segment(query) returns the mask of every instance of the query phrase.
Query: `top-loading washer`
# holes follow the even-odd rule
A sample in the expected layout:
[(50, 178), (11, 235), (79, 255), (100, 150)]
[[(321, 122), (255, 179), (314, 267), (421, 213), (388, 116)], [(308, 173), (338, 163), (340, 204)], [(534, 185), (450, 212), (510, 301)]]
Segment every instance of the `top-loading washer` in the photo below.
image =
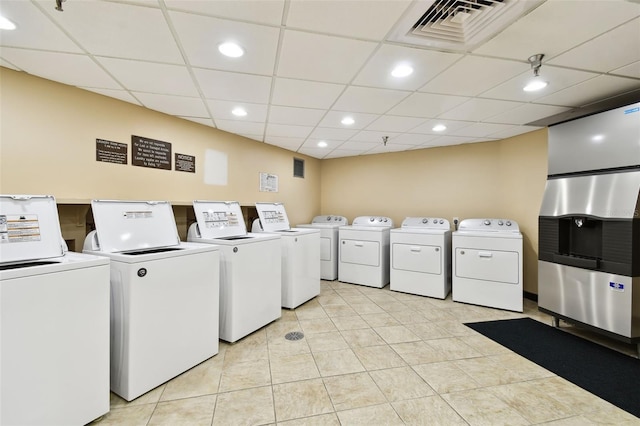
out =
[(282, 248), (281, 265), (282, 269), (282, 289), (281, 306), (286, 308), (293, 309), (320, 294), (320, 231), (316, 229), (309, 229), (291, 228), (283, 203), (256, 203), (256, 207), (259, 217), (252, 225), (252, 231), (274, 233), (281, 236)]
[(390, 230), (393, 226), (392, 218), (384, 217), (360, 216), (355, 218), (351, 225), (339, 227), (339, 264), (338, 269), (339, 281), (379, 288), (385, 287), (390, 282)]
[(109, 411), (109, 258), (69, 252), (62, 238), (55, 197), (40, 195), (0, 195), (0, 425), (56, 425), (87, 424)]
[(458, 230), (452, 233), (452, 299), (455, 301), (520, 312), (523, 312), (523, 239), (516, 222), (508, 219), (476, 219), (464, 219), (460, 224)]
[(321, 264), (321, 279), (328, 280), (332, 281), (338, 279), (338, 239), (339, 227), (348, 225), (348, 219), (343, 216), (331, 215), (315, 216), (309, 224), (303, 224), (296, 226), (299, 228), (311, 228), (320, 230), (321, 250), (320, 248)]
[(442, 218), (408, 217), (402, 223), (401, 227), (390, 231), (391, 256), (390, 275), (390, 289), (396, 291), (442, 299), (446, 298), (451, 289), (451, 233), (449, 220)]
[(240, 204), (236, 202), (208, 201), (194, 200), (193, 204), (196, 220), (188, 229), (188, 241), (192, 242), (214, 244), (218, 245), (220, 250), (220, 339), (233, 343), (277, 319), (281, 317), (281, 239), (279, 235), (263, 233), (247, 233)]
[(111, 307), (111, 391), (130, 401), (218, 353), (219, 319), (219, 247), (209, 244), (186, 243), (180, 241), (171, 204), (165, 201), (129, 201), (93, 200), (91, 204), (96, 230), (89, 233), (85, 239), (84, 252), (110, 257)]

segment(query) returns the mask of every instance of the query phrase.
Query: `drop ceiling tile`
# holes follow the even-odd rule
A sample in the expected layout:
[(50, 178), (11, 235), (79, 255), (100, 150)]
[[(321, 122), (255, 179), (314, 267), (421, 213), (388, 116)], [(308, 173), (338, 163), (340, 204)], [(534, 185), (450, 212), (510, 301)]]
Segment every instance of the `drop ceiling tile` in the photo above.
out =
[(106, 69), (111, 74), (126, 88), (133, 91), (146, 92), (162, 94), (169, 94), (194, 97), (198, 96), (198, 92), (186, 67), (175, 65), (153, 63), (111, 58), (98, 57), (97, 59)]
[(198, 117), (205, 118), (209, 116), (206, 108), (203, 102), (200, 98), (163, 95), (153, 94), (147, 93), (133, 92), (133, 94), (146, 108), (165, 113), (170, 115)]
[(290, 2), (286, 23), (287, 28), (296, 28), (357, 38), (382, 40), (411, 2), (410, 0), (376, 1), (366, 3), (366, 16), (363, 16), (363, 3), (359, 1), (334, 0), (326, 1), (314, 1), (294, 0)]
[[(446, 69), (456, 61), (460, 59), (462, 55), (394, 45), (382, 45), (368, 61), (352, 83), (356, 85), (404, 90), (415, 90), (422, 86), (428, 81)], [(391, 75), (392, 70), (399, 65), (407, 65), (413, 67), (413, 73), (403, 78), (396, 78)]]
[[(2, 31), (2, 35), (0, 38), (0, 46), (20, 47), (45, 50), (53, 50), (58, 52), (83, 53), (82, 49), (42, 12), (37, 6), (30, 2), (22, 0), (2, 0), (1, 5), (1, 10), (2, 14), (16, 25), (17, 29), (13, 31)], [(51, 2), (47, 2), (46, 7), (49, 9), (53, 9)]]
[(618, 75), (632, 77), (640, 79), (640, 61), (636, 62), (621, 68), (612, 71), (611, 74), (616, 74)]
[(319, 148), (306, 148), (302, 147), (296, 152), (306, 155), (319, 159), (321, 159), (325, 157), (325, 156), (330, 152), (325, 149)]
[(526, 61), (529, 56), (539, 53), (544, 53), (549, 59), (566, 51), (619, 25), (640, 14), (640, 4), (623, 1), (591, 1), (587, 3), (580, 1), (547, 1), (514, 23), (492, 39), (473, 51), (479, 54)]
[(359, 131), (355, 129), (349, 129), (329, 128), (317, 127), (309, 136), (310, 138), (330, 140), (339, 141), (345, 141), (355, 135)]
[(264, 104), (268, 103), (271, 86), (271, 79), (270, 77), (202, 69), (193, 69), (194, 74), (206, 99), (213, 99)]
[(313, 127), (309, 126), (303, 126), (285, 125), (269, 123), (268, 122), (266, 130), (266, 136), (270, 137), (273, 136), (291, 137), (302, 138), (306, 138), (313, 129)]
[(282, 23), (283, 11), (285, 0), (271, 0), (267, 1), (261, 0), (221, 1), (181, 0), (165, 0), (164, 2), (169, 9), (187, 11), (217, 17), (245, 21), (254, 22), (278, 26)]
[(469, 97), (451, 96), (438, 94), (414, 93), (400, 103), (389, 111), (389, 114), (404, 116), (427, 118), (431, 118), (436, 117), (469, 100)]
[(135, 98), (127, 91), (123, 90), (109, 89), (105, 89), (85, 87), (80, 87), (83, 89), (89, 91), (112, 98), (121, 100), (130, 103), (141, 106), (141, 103)]
[[(376, 114), (356, 113), (332, 110), (328, 112), (321, 122), (318, 124), (322, 127), (346, 128), (353, 129), (362, 129), (381, 116)], [(341, 124), (342, 119), (346, 117), (353, 117), (354, 123), (350, 125)]]
[(519, 103), (514, 102), (484, 99), (474, 98), (459, 106), (445, 113), (440, 115), (441, 118), (454, 120), (471, 121), (480, 121), (508, 110), (519, 106)]
[(214, 127), (215, 129), (215, 126), (213, 122), (210, 118), (194, 117), (190, 117), (182, 116), (183, 117), (178, 117), (180, 118), (210, 127)]
[[(343, 144), (344, 141), (338, 140), (331, 140), (308, 137), (304, 143), (301, 148), (312, 149), (322, 149), (327, 153)], [(318, 147), (318, 143), (322, 141), (328, 145), (324, 148)]]
[(89, 87), (111, 89), (121, 89), (121, 86), (88, 56), (73, 54), (31, 50), (3, 47), (0, 51), (0, 55), (6, 60), (30, 74), (73, 86)]
[(382, 145), (383, 146), (378, 146), (367, 151), (366, 154), (380, 154), (392, 152), (400, 152), (409, 150), (415, 147), (415, 145), (407, 145), (388, 143), (386, 146)]
[(285, 30), (277, 71), (278, 76), (337, 83), (349, 83), (376, 47), (376, 43), (289, 30)]
[(457, 145), (467, 143), (469, 143), (476, 138), (471, 137), (451, 136), (441, 136), (429, 142), (424, 146), (446, 146)]
[(425, 121), (423, 118), (407, 117), (385, 115), (379, 118), (368, 126), (367, 125), (366, 130), (389, 132), (406, 132), (420, 125)]
[(386, 132), (374, 131), (364, 130), (359, 132), (349, 140), (351, 141), (377, 144), (378, 143), (383, 144), (383, 137), (387, 137), (390, 139), (400, 135), (400, 133)]
[(570, 50), (550, 60), (549, 64), (565, 66), (573, 68), (592, 70), (603, 72), (608, 72), (623, 67), (640, 60), (640, 17), (629, 22)]
[(360, 151), (360, 153), (363, 153), (378, 146), (378, 145), (382, 145), (382, 142), (374, 142), (352, 141), (347, 141), (341, 145), (338, 149), (341, 150)]
[(529, 132), (541, 129), (541, 127), (529, 126), (515, 126), (510, 129), (492, 134), (490, 136), (497, 139), (504, 139), (522, 134), (529, 133)]
[(528, 70), (513, 78), (508, 80), (492, 89), (481, 94), (483, 98), (499, 99), (526, 102), (534, 101), (594, 77), (598, 74), (589, 72), (574, 70), (543, 65), (540, 69), (540, 78), (549, 83), (548, 86), (539, 91), (533, 92), (526, 92), (522, 89), (528, 82), (534, 78), (532, 70)]
[[(473, 122), (438, 119), (432, 119), (427, 121), (423, 124), (413, 129), (412, 129), (411, 133), (425, 134), (429, 134), (437, 136), (440, 136), (444, 134), (451, 134), (456, 132), (457, 130), (473, 124)], [(447, 128), (443, 131), (434, 131), (433, 128), (437, 125), (443, 125)]]
[(215, 120), (216, 127), (221, 130), (236, 134), (241, 134), (262, 135), (264, 131), (265, 123), (261, 122), (250, 122), (235, 120), (225, 120), (221, 119), (219, 120)]
[(499, 124), (487, 123), (475, 123), (450, 133), (455, 136), (474, 137), (478, 138), (485, 137), (494, 133), (501, 131), (505, 131), (517, 127), (512, 125)]
[(537, 102), (555, 105), (569, 105), (582, 106), (618, 94), (640, 88), (640, 83), (638, 80), (620, 77), (602, 75), (537, 100)]
[[(336, 102), (332, 109), (337, 110), (359, 112), (366, 113), (381, 114), (393, 107), (408, 96), (410, 92), (350, 86), (345, 91)], [(402, 115), (413, 116), (410, 114), (397, 114)]]
[(304, 138), (275, 136), (266, 135), (264, 139), (267, 144), (278, 146), (285, 149), (296, 151), (304, 142)]
[[(179, 34), (181, 43), (192, 66), (222, 70), (244, 72), (271, 76), (273, 73), (280, 30), (277, 28), (207, 17), (184, 13), (170, 12), (172, 22)], [(223, 55), (217, 50), (218, 44), (232, 40), (245, 49), (245, 54), (238, 58), (230, 58)]]
[(254, 140), (259, 142), (263, 142), (263, 136), (261, 135), (248, 134), (244, 133), (237, 134), (246, 138)]
[[(262, 122), (266, 121), (267, 111), (267, 104), (256, 104), (244, 102), (225, 101), (215, 100), (207, 100), (208, 107), (214, 119), (237, 120), (245, 121)], [(232, 110), (238, 107), (243, 108), (247, 113), (247, 115), (243, 117), (239, 117), (232, 114)]]
[[(485, 119), (486, 122), (495, 123), (499, 123), (515, 125), (523, 125), (534, 121), (570, 110), (571, 108), (547, 105), (528, 103), (496, 115)], [(481, 137), (485, 135), (477, 135)]]
[[(72, 38), (77, 40), (82, 47), (95, 55), (172, 63), (183, 63), (182, 56), (164, 17), (161, 9), (128, 4), (97, 1), (74, 1), (65, 5), (63, 14), (53, 11), (49, 14)], [(45, 7), (52, 9), (50, 1), (38, 1)]]
[(505, 80), (513, 77), (521, 73), (525, 70), (529, 70), (530, 66), (521, 62), (491, 58), (478, 57), (467, 55), (419, 89), (420, 91), (425, 92), (464, 96), (475, 96), (501, 83)]
[(344, 85), (290, 79), (276, 78), (273, 92), (272, 101), (273, 105), (300, 107), (326, 109), (330, 108), (344, 89)]
[(337, 149), (323, 157), (326, 159), (337, 158), (348, 157), (357, 156), (361, 154), (362, 152), (361, 150), (343, 149)]
[(426, 144), (430, 141), (440, 136), (437, 135), (431, 135), (408, 133), (397, 135), (390, 140), (395, 144), (416, 146)]
[(326, 112), (326, 110), (321, 109), (301, 108), (277, 106), (271, 106), (269, 109), (269, 122), (276, 124), (286, 124), (310, 126), (316, 126), (320, 121)]

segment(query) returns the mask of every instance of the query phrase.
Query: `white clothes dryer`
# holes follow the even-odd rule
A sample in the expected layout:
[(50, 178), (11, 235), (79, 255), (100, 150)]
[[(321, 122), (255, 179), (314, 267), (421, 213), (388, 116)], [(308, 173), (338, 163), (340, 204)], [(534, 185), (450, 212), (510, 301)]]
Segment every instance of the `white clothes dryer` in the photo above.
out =
[(508, 219), (466, 219), (461, 222), (457, 231), (452, 233), (452, 275), (452, 298), (455, 301), (520, 312), (523, 312), (523, 239), (516, 222)]
[(110, 258), (111, 306), (111, 390), (128, 401), (132, 400), (218, 353), (219, 323), (219, 249), (216, 245), (180, 242), (171, 205), (165, 201), (123, 201), (93, 200), (91, 204), (96, 230), (89, 233), (85, 239), (84, 252)]
[(188, 232), (188, 241), (198, 243), (217, 244), (220, 250), (220, 310), (219, 314), (220, 328), (220, 339), (233, 343), (281, 317), (281, 239), (279, 235), (263, 233), (247, 233), (240, 204), (236, 202), (208, 201), (194, 200), (193, 205), (197, 222), (190, 226)]
[(310, 224), (303, 224), (296, 226), (299, 228), (311, 228), (320, 230), (321, 250), (320, 248), (321, 266), (321, 279), (332, 281), (338, 279), (338, 247), (339, 227), (348, 225), (348, 220), (345, 216), (329, 215), (315, 216)]
[(338, 269), (339, 281), (379, 288), (385, 287), (390, 282), (390, 230), (393, 226), (393, 220), (387, 217), (359, 216), (354, 219), (352, 225), (344, 226), (339, 228), (339, 264)]
[(291, 228), (283, 203), (255, 203), (259, 218), (252, 223), (252, 232), (261, 232), (274, 233), (281, 236), (282, 248), (281, 266), (282, 270), (282, 285), (281, 306), (286, 308), (293, 309), (320, 294), (320, 231), (316, 229), (309, 229)]
[(408, 217), (402, 223), (401, 228), (391, 229), (390, 234), (391, 254), (390, 289), (396, 291), (442, 299), (447, 297), (451, 289), (451, 233), (449, 220), (442, 218)]
[(67, 251), (61, 232), (56, 203), (53, 196), (0, 195), (0, 425), (86, 425), (109, 411), (109, 259)]

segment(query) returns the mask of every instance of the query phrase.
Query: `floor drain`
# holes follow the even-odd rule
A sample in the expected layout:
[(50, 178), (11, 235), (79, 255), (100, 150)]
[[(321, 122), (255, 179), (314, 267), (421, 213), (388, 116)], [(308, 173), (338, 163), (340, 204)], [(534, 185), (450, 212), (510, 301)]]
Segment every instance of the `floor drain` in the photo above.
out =
[(295, 341), (300, 340), (305, 337), (303, 333), (298, 331), (293, 331), (295, 332), (290, 332), (285, 335), (285, 339), (292, 341)]

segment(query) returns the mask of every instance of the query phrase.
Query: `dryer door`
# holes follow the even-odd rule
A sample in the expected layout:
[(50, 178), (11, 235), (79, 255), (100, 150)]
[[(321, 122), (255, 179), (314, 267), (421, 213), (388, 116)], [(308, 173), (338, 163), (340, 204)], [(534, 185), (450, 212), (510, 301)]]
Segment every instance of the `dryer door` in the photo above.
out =
[(441, 274), (442, 254), (442, 247), (430, 245), (406, 244), (394, 243), (392, 247), (393, 268), (397, 270), (404, 270), (424, 273), (437, 274)]
[(456, 261), (455, 273), (457, 277), (483, 280), (513, 284), (519, 284), (519, 253), (514, 251), (504, 251), (488, 249), (483, 249), (463, 248), (457, 247), (455, 251)]
[(380, 243), (373, 241), (354, 240), (348, 239), (342, 239), (340, 243), (340, 261), (344, 263), (350, 263), (369, 266), (380, 266)]

